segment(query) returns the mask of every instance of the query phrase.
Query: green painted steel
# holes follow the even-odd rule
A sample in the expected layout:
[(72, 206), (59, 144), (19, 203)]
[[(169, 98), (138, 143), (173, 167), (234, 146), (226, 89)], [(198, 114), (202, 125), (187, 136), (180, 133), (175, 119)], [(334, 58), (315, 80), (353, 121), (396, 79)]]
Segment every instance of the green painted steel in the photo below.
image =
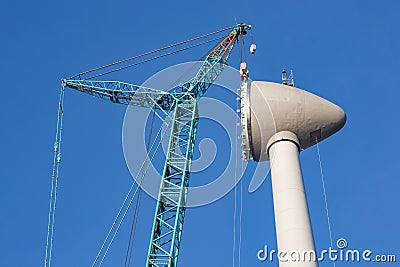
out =
[(57, 203), (57, 198), (59, 179), (59, 175), (61, 159), (61, 145), (62, 137), (63, 119), (64, 113), (63, 109), (64, 101), (64, 92), (65, 88), (62, 86), (58, 105), (58, 109), (57, 122), (56, 133), (54, 145), (54, 153), (51, 184), (50, 200), (49, 204), (48, 223), (47, 229), (46, 248), (44, 264), (44, 267), (50, 267), (52, 262), (52, 252), (54, 237), (54, 232), (55, 218)]
[(187, 190), (189, 184), (190, 170), (193, 154), (195, 138), (197, 127), (197, 100), (185, 100), (175, 105), (168, 150), (164, 167), (154, 220), (152, 233), (147, 262), (147, 266), (176, 266), (178, 257), (186, 206)]
[(84, 93), (110, 101), (114, 103), (128, 105), (151, 108), (170, 109), (173, 105), (174, 99), (173, 101), (174, 96), (168, 92), (118, 81), (105, 81), (83, 80), (70, 80), (65, 79), (62, 81), (64, 85)]
[(185, 212), (186, 207), (187, 189), (189, 184), (190, 170), (193, 154), (196, 130), (197, 128), (197, 101), (207, 90), (222, 72), (239, 34), (252, 27), (244, 24), (240, 24), (233, 28), (232, 32), (221, 42), (214, 48), (206, 58), (195, 77), (182, 86), (181, 89), (184, 94), (178, 99), (185, 99), (177, 102), (174, 110), (174, 114), (168, 150), (164, 167), (153, 225), (152, 233), (146, 266), (149, 267), (176, 267), (177, 265)]
[(173, 112), (169, 145), (166, 157), (154, 219), (146, 266), (151, 267), (176, 267), (178, 258), (186, 207), (187, 191), (189, 184), (190, 171), (193, 155), (198, 120), (197, 113), (197, 102), (222, 72), (233, 48), (239, 36), (246, 34), (246, 31), (251, 29), (251, 25), (239, 24), (232, 27), (230, 31), (207, 56), (196, 75), (192, 79), (168, 92), (116, 81), (95, 81), (91, 79), (102, 75), (93, 76), (87, 79), (83, 79), (78, 75), (72, 78), (63, 80), (63, 85), (94, 96), (120, 104), (138, 106), (161, 110), (165, 117), (158, 115), (163, 122), (166, 118), (170, 118), (169, 113)]

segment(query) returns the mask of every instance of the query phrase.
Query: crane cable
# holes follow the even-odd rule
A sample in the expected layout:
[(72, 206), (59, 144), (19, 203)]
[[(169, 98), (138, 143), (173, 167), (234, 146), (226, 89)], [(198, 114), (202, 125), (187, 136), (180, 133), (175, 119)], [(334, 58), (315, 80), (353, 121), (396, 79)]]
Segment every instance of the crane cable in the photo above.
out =
[[(224, 38), (224, 36), (220, 37), (219, 37), (206, 41), (196, 44), (166, 53), (158, 56), (153, 57), (149, 59), (143, 60), (139, 62), (134, 63), (115, 69), (91, 76), (87, 78), (88, 80), (109, 74), (126, 69), (151, 61), (180, 52), (196, 47), (216, 41)], [(74, 79), (78, 77), (80, 78), (80, 74), (77, 75), (70, 78)]]
[[(238, 267), (242, 266), (241, 265), (241, 257), (242, 235), (242, 226), (243, 204), (243, 180), (241, 179), (244, 172), (244, 162), (245, 161), (241, 160), (241, 175), (239, 183), (240, 183), (239, 200), (239, 227), (238, 254), (238, 258), (237, 262)], [(235, 185), (235, 196), (234, 219), (235, 217), (234, 226), (234, 234), (233, 257), (233, 267), (235, 266), (235, 261), (236, 235), (236, 222), (237, 196), (236, 183)], [(240, 64), (246, 58), (244, 48), (244, 41), (243, 34), (241, 34), (238, 40), (239, 44), (239, 50)], [(237, 166), (237, 162), (235, 162), (235, 182), (237, 181), (236, 172)], [(240, 105), (238, 101), (236, 110), (240, 110)], [(238, 134), (238, 127), (236, 127), (236, 136), (241, 137)], [(237, 124), (240, 125), (240, 120), (239, 118)], [(236, 146), (237, 148), (237, 143), (238, 138), (236, 141)]]
[[(125, 258), (124, 267), (130, 266), (131, 262), (132, 253), (132, 249), (134, 242), (135, 235), (137, 222), (138, 215), (139, 213), (142, 190), (143, 189), (139, 188), (138, 197), (136, 201), (132, 222), (129, 239)], [(156, 111), (153, 109), (151, 122), (149, 132), (147, 143), (147, 150), (150, 146), (150, 143), (152, 135), (153, 129), (154, 124), (155, 114)], [(140, 179), (143, 179), (145, 174), (146, 173), (143, 173), (143, 177)], [(150, 164), (149, 161), (148, 164)]]
[(254, 41), (253, 37), (252, 28), (251, 27), (250, 32), (249, 36), (250, 34), (251, 43), (254, 44)]
[(199, 36), (183, 41), (173, 44), (160, 48), (147, 52), (134, 56), (121, 60), (108, 64), (89, 70), (80, 73), (77, 75), (82, 75), (102, 69), (106, 68), (126, 62), (135, 59), (154, 53), (158, 52), (177, 46), (190, 42), (216, 34), (233, 28), (231, 27), (227, 27), (210, 33)]
[[(174, 87), (176, 87), (179, 83), (179, 82), (183, 80), (183, 78), (187, 76), (189, 73), (193, 72), (194, 69), (198, 67), (197, 64), (191, 64), (190, 68), (189, 68), (182, 73), (177, 79), (168, 86), (166, 91), (168, 91)], [(206, 58), (211, 52), (214, 48), (212, 48), (205, 52), (203, 56), (200, 57), (197, 61), (203, 64), (203, 63)], [(186, 80), (185, 82), (187, 82)]]
[[(149, 168), (150, 164), (146, 165), (146, 160), (152, 161), (154, 158), (159, 147), (160, 147), (162, 140), (166, 134), (171, 124), (164, 121), (166, 125), (164, 129), (160, 127), (151, 146), (147, 152), (144, 160), (138, 172), (137, 177), (141, 172), (145, 174), (139, 182), (137, 186), (135, 191), (133, 191), (135, 183), (134, 181), (125, 197), (123, 202), (115, 217), (113, 222), (97, 254), (92, 264), (92, 267), (96, 266), (96, 265), (100, 258), (99, 266), (101, 266), (122, 224), (143, 182), (145, 175)], [(151, 157), (149, 157), (149, 151), (152, 151), (154, 146), (157, 142), (157, 144), (155, 148)], [(158, 136), (160, 136), (160, 140), (158, 143), (157, 140)], [(100, 260), (101, 253), (103, 254)], [(104, 254), (103, 252), (104, 248), (105, 249)], [(107, 244), (107, 248), (105, 248)]]
[(140, 203), (142, 191), (143, 190), (139, 189), (138, 196), (135, 206), (134, 214), (131, 227), (129, 239), (124, 263), (124, 267), (130, 266), (132, 255), (132, 248), (134, 243), (134, 239), (136, 231), (137, 218), (139, 213)]
[(55, 215), (56, 211), (57, 193), (58, 189), (59, 169), (61, 158), (61, 147), (62, 133), (63, 119), (64, 111), (63, 113), (64, 91), (64, 87), (62, 85), (60, 93), (58, 108), (57, 122), (55, 139), (54, 146), (54, 155), (52, 172), (51, 185), (50, 199), (49, 203), (48, 224), (47, 229), (46, 248), (44, 266), (49, 267), (51, 266), (54, 233)]
[[(241, 179), (240, 182), (240, 203), (239, 222), (239, 236), (238, 255), (238, 267), (242, 266), (241, 265), (241, 255), (242, 237), (242, 225), (243, 205), (243, 179)], [(244, 161), (242, 159), (241, 163), (242, 165), (241, 172), (243, 175), (244, 171)]]
[[(237, 190), (236, 186), (237, 182), (237, 172), (239, 156), (238, 153), (238, 141), (239, 137), (238, 132), (238, 128), (240, 124), (240, 121), (238, 117), (236, 119), (235, 136), (238, 138), (235, 138), (235, 156), (234, 177), (234, 202), (233, 223), (233, 236), (232, 257), (232, 267), (235, 267), (235, 260), (236, 240), (236, 223), (237, 203)], [(239, 110), (240, 105), (238, 100), (236, 103), (236, 110)]]
[[(333, 250), (333, 243), (331, 227), (330, 219), (329, 214), (328, 204), (326, 190), (324, 176), (323, 171), (321, 158), (320, 154), (319, 143), (317, 137), (316, 138), (316, 144), (318, 156), (320, 171), (320, 172), (322, 183), (324, 197), (325, 207), (326, 212), (327, 220), (329, 235), (330, 242), (330, 246)], [(336, 265), (335, 261), (333, 261), (333, 266), (335, 267)]]

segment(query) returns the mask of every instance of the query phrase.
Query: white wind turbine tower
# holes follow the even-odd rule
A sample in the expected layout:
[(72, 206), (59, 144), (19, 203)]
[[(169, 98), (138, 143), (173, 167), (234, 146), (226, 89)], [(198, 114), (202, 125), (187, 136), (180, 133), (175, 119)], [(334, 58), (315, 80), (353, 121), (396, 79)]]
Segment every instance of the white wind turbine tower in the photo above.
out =
[[(310, 221), (299, 157), (299, 152), (330, 136), (341, 129), (346, 121), (345, 112), (338, 106), (320, 97), (303, 90), (294, 87), (293, 83), (286, 85), (271, 82), (255, 81), (250, 82), (244, 81), (240, 89), (241, 93), (241, 116), (243, 157), (245, 160), (252, 159), (257, 162), (270, 160), (276, 232), (278, 249), (288, 253), (292, 251), (302, 254), (308, 251), (315, 252), (314, 241)], [(279, 261), (279, 267), (314, 267), (318, 266), (317, 262), (302, 258), (300, 261), (291, 260), (290, 256), (287, 262)]]

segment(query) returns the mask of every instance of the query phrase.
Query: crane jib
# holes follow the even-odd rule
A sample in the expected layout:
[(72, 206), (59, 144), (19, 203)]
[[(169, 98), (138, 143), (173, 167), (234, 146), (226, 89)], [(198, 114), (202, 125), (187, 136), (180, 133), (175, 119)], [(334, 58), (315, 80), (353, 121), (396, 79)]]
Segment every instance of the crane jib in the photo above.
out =
[[(245, 35), (247, 31), (251, 29), (251, 25), (243, 23), (231, 27), (188, 40), (194, 40), (227, 30), (231, 31), (221, 38), (214, 39), (221, 40), (208, 54), (194, 77), (181, 85), (173, 88), (169, 92), (119, 81), (97, 81), (92, 78), (101, 76), (152, 60), (146, 60), (84, 79), (85, 74), (123, 63), (130, 60), (175, 46), (172, 45), (133, 57), (90, 70), (68, 79), (62, 79), (62, 86), (71, 88), (90, 95), (104, 99), (113, 103), (158, 109), (167, 114), (172, 114), (168, 151), (166, 156), (154, 218), (146, 265), (148, 267), (176, 267), (178, 259), (185, 213), (191, 166), (193, 155), (198, 122), (197, 102), (205, 93), (223, 71), (233, 48), (239, 37)], [(210, 42), (209, 41), (152, 58), (156, 59), (200, 45)], [(188, 43), (185, 41), (177, 44)]]

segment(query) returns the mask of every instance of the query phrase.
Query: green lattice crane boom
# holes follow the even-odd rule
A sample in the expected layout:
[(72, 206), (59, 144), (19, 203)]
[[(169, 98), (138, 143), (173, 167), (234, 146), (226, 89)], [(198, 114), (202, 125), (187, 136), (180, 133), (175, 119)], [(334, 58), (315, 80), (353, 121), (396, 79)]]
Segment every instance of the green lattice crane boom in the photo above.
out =
[(252, 28), (243, 23), (232, 27), (230, 31), (206, 57), (197, 73), (192, 79), (168, 92), (117, 81), (97, 81), (90, 79), (80, 79), (80, 74), (74, 78), (62, 80), (63, 86), (67, 87), (120, 104), (131, 105), (161, 110), (166, 114), (172, 115), (170, 138), (161, 181), (154, 219), (146, 266), (151, 267), (176, 267), (178, 258), (184, 220), (188, 187), (198, 121), (197, 114), (197, 102), (222, 72), (233, 48), (239, 37)]

